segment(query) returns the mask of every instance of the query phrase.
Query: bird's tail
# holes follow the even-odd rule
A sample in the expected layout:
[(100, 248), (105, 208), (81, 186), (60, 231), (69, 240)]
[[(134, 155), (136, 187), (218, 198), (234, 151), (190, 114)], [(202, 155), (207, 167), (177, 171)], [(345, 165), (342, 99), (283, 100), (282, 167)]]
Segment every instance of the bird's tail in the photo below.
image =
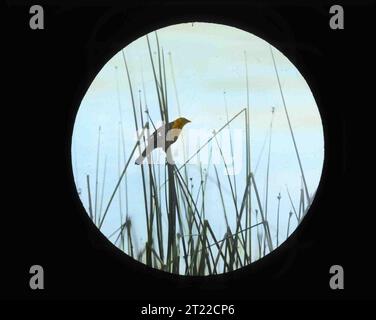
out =
[(139, 157), (135, 160), (135, 164), (138, 165), (142, 164), (143, 160), (144, 161), (146, 154), (146, 148)]

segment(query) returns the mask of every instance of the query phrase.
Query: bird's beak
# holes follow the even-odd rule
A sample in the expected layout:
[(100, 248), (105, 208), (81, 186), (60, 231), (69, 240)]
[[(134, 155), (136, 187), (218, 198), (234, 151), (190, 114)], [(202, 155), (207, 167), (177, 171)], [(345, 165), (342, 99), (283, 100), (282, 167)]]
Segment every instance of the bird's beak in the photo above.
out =
[(190, 123), (191, 121), (187, 119), (187, 123)]

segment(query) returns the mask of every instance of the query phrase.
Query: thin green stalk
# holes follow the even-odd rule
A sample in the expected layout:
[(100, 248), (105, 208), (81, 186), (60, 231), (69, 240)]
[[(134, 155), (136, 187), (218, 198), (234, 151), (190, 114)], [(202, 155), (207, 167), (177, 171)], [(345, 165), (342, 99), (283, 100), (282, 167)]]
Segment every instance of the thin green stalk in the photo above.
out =
[(298, 222), (299, 224), (302, 218), (303, 213), (304, 215), (304, 192), (302, 187), (300, 190), (300, 195), (299, 208), (298, 212), (299, 214), (298, 218)]
[(290, 227), (291, 217), (293, 213), (290, 211), (289, 213), (288, 224), (287, 229), (287, 233), (286, 238), (288, 238), (289, 234)]
[(126, 172), (128, 166), (136, 150), (139, 145), (139, 141), (140, 137), (144, 134), (145, 127), (148, 125), (146, 123), (145, 126), (142, 130), (134, 147), (131, 152), (127, 162), (124, 168), (112, 193), (101, 220), (98, 227), (100, 229), (103, 224), (104, 221), (108, 212), (109, 208), (116, 193), (118, 189), (122, 179), (124, 176)]
[(149, 56), (150, 54), (150, 59), (152, 67), (154, 79), (155, 81), (156, 89), (158, 97), (159, 105), (160, 109), (160, 113), (162, 122), (165, 122), (163, 109), (162, 106), (162, 101), (160, 93), (159, 86), (156, 74), (154, 62), (152, 55), (152, 53), (149, 38), (147, 34), (146, 37), (148, 46)]
[[(246, 98), (247, 104), (245, 121), (246, 129), (246, 180), (249, 175), (251, 171), (251, 153), (250, 130), (250, 100), (249, 83), (248, 68), (247, 57), (247, 53), (248, 52), (244, 51), (245, 65), (246, 87)], [(246, 227), (251, 226), (252, 224), (252, 216), (251, 214), (252, 208), (251, 185), (247, 196), (246, 209)], [(249, 263), (253, 262), (252, 261), (252, 238), (251, 227), (248, 233), (246, 233), (245, 241), (247, 241), (247, 236), (249, 240)]]
[(225, 124), (219, 129), (215, 131), (215, 134), (211, 137), (186, 161), (180, 166), (178, 170), (179, 170), (182, 168), (191, 160), (207, 145), (225, 128), (226, 128), (229, 123), (230, 123), (242, 113), (247, 109), (243, 109), (240, 111), (235, 115)]
[[(122, 50), (122, 54), (123, 60), (126, 70), (127, 79), (131, 97), (132, 107), (136, 132), (138, 132), (138, 126), (135, 102), (130, 76), (126, 59), (124, 52), (124, 50)], [(141, 164), (140, 167), (142, 178), (143, 193), (144, 199), (145, 214), (146, 218), (146, 223), (148, 227), (148, 229), (150, 228), (150, 224), (148, 212), (148, 207), (147, 196), (144, 167)], [(146, 251), (147, 258), (147, 262), (151, 263), (152, 255), (150, 250)], [(141, 147), (139, 143), (138, 146), (139, 152), (141, 155)]]
[(289, 190), (286, 184), (286, 188), (290, 202), (291, 205), (294, 213), (297, 220), (299, 221), (298, 215), (292, 200), (291, 196), (289, 192)]
[(278, 199), (277, 216), (277, 224), (276, 241), (276, 245), (278, 248), (279, 244), (279, 229), (280, 207), (281, 194), (280, 192), (277, 198)]
[(229, 228), (229, 224), (226, 211), (226, 208), (223, 196), (220, 180), (219, 178), (217, 169), (215, 164), (213, 164), (217, 180), (217, 184), (220, 195), (222, 207), (223, 209), (224, 216), (227, 229)]
[[(222, 150), (218, 142), (218, 140), (215, 136), (215, 140), (217, 144), (217, 146), (220, 152), (221, 157), (225, 167), (228, 180), (230, 187), (233, 203), (234, 203), (235, 211), (237, 219), (237, 227), (236, 227), (238, 230), (240, 223), (241, 225), (241, 220), (240, 213), (238, 209), (237, 201), (232, 184), (232, 181), (231, 181), (228, 169)], [(243, 234), (241, 234), (243, 243), (245, 243), (245, 239)]]
[[(121, 131), (121, 127), (119, 122), (118, 143), (118, 173), (120, 176), (121, 172)], [(122, 196), (121, 183), (119, 186), (118, 200), (119, 198), (119, 207), (120, 221), (120, 225), (124, 224), (123, 223), (123, 213), (122, 200)], [(123, 242), (123, 233), (120, 233), (121, 243)]]
[(94, 211), (94, 222), (98, 221), (97, 220), (97, 216), (98, 212), (97, 208), (98, 202), (98, 176), (99, 168), (100, 150), (100, 144), (101, 130), (101, 126), (99, 126), (98, 131), (97, 151), (96, 166), (95, 185), (95, 192)]
[(273, 247), (270, 234), (269, 225), (267, 221), (265, 220), (262, 207), (260, 198), (254, 176), (251, 172), (251, 176), (254, 188), (259, 209), (262, 219), (265, 231), (265, 235), (267, 238), (269, 252), (273, 251)]
[[(228, 128), (229, 135), (230, 141), (230, 148), (232, 163), (232, 169), (234, 173), (234, 152), (232, 136), (231, 131), (231, 126), (229, 123)], [(228, 108), (226, 96), (226, 91), (224, 91), (224, 101), (225, 107), (226, 119), (227, 123), (229, 121)], [(237, 191), (236, 176), (237, 175), (233, 174), (233, 181), (235, 197), (237, 198)]]
[[(265, 200), (264, 211), (265, 215), (265, 219), (267, 222), (268, 218), (268, 205), (269, 187), (269, 183), (270, 163), (271, 155), (272, 135), (273, 126), (274, 112), (275, 110), (273, 106), (272, 111), (272, 115), (270, 125), (269, 141), (268, 150), (267, 166), (266, 171), (266, 181)], [(263, 252), (264, 256), (266, 252), (266, 240), (264, 243), (264, 254)]]
[(277, 78), (281, 96), (284, 108), (290, 131), (294, 147), (298, 161), (301, 173), (303, 180), (305, 190), (308, 203), (310, 203), (310, 199), (306, 181), (298, 149), (295, 138), (290, 119), (286, 105), (284, 95), (283, 93), (281, 84), (278, 71), (275, 60), (272, 48), (270, 45), (270, 50), (273, 62), (273, 63)]
[(101, 193), (100, 204), (99, 212), (98, 217), (97, 226), (101, 218), (101, 217), (103, 206), (104, 193), (106, 177), (107, 161), (107, 156), (105, 156), (103, 172), (102, 181)]
[[(179, 226), (180, 234), (184, 235), (184, 230), (180, 207), (179, 202), (179, 198), (177, 201), (177, 214)], [(181, 238), (184, 254), (184, 258), (186, 266), (186, 273), (187, 273), (189, 269), (189, 265), (187, 255), (188, 254), (187, 247), (184, 237)]]
[(93, 219), (93, 215), (92, 202), (91, 197), (90, 184), (90, 180), (89, 175), (86, 175), (87, 185), (88, 194), (89, 210), (89, 215), (91, 219), (92, 221)]
[[(261, 259), (262, 255), (262, 233), (260, 231), (258, 225), (257, 228), (257, 233), (258, 247), (259, 259)], [(257, 209), (255, 210), (256, 216), (256, 222), (259, 226), (258, 219), (258, 214), (259, 214)], [(260, 223), (263, 224), (263, 222)]]

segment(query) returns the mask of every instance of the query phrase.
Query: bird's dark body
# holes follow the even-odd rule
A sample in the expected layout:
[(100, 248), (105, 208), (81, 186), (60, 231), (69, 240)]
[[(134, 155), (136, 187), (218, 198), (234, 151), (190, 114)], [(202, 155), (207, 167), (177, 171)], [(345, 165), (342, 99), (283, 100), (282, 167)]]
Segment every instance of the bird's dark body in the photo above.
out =
[[(169, 122), (166, 126), (162, 126), (162, 127), (154, 131), (150, 138), (149, 139), (149, 143), (153, 143), (153, 149), (160, 147), (162, 147), (165, 152), (166, 152), (171, 145), (177, 140), (178, 136), (175, 136), (173, 140), (166, 140), (167, 133), (172, 129), (174, 122)], [(142, 157), (146, 157), (147, 149), (145, 148), (142, 153)], [(162, 140), (161, 140), (162, 136), (163, 135), (165, 136), (163, 140)], [(161, 142), (161, 141), (162, 141), (162, 145)]]
[(141, 164), (145, 158), (149, 156), (152, 151), (157, 148), (161, 148), (168, 154), (168, 150), (171, 145), (176, 142), (180, 134), (182, 129), (190, 120), (181, 117), (177, 119), (164, 125), (159, 128), (148, 138), (148, 142), (147, 146), (136, 160), (135, 163), (137, 164)]

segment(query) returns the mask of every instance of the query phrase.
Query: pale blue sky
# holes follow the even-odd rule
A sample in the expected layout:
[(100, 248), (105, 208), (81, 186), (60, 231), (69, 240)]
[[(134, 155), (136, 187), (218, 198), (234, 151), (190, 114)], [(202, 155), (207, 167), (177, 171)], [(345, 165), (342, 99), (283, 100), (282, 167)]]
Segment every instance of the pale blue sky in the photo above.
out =
[[(270, 53), (269, 44), (256, 36), (235, 28), (216, 24), (200, 23), (189, 23), (171, 26), (158, 30), (160, 44), (166, 54), (166, 66), (170, 120), (178, 117), (177, 104), (173, 87), (169, 57), (167, 53), (171, 53), (182, 116), (193, 121), (183, 131), (183, 135), (173, 147), (177, 152), (185, 140), (189, 147), (188, 155), (192, 154), (198, 142), (187, 140), (190, 130), (204, 130), (209, 137), (213, 129), (219, 129), (226, 121), (224, 90), (230, 118), (247, 105), (244, 52), (247, 52), (250, 95), (252, 166), (254, 171), (270, 126), (271, 108), (275, 107), (272, 142), (272, 153), (270, 173), (269, 205), (271, 232), (275, 232), (276, 197), (281, 191), (281, 234), (286, 235), (287, 219), (291, 207), (286, 192), (287, 185), (297, 206), (301, 183), (301, 177), (286, 118)], [(103, 173), (104, 158), (107, 157), (107, 172), (104, 198), (106, 203), (116, 183), (118, 174), (118, 146), (119, 124), (121, 120), (126, 139), (125, 144), (126, 154), (130, 153), (135, 141), (135, 132), (130, 95), (122, 56), (120, 51), (102, 69), (92, 83), (81, 103), (74, 127), (72, 152), (74, 173), (77, 186), (82, 189), (81, 198), (87, 209), (86, 174), (90, 174), (92, 193), (95, 187), (95, 175), (98, 129), (101, 125), (100, 180)], [(306, 176), (309, 192), (313, 195), (318, 185), (322, 170), (324, 151), (323, 130), (317, 106), (307, 83), (297, 69), (284, 55), (274, 48), (274, 53), (288, 109)], [(144, 105), (143, 77), (147, 101), (153, 121), (159, 120), (159, 109), (146, 38), (141, 37), (124, 49), (138, 106), (138, 90), (142, 90), (141, 94)], [(127, 173), (129, 189), (129, 214), (132, 218), (136, 238), (140, 245), (145, 242), (145, 216), (142, 210), (142, 187), (138, 169), (132, 162)], [(207, 201), (214, 206), (208, 217), (219, 237), (225, 232), (223, 214), (218, 204), (219, 198), (213, 168), (209, 168), (209, 174), (213, 182), (208, 183)], [(119, 226), (119, 199), (114, 200), (103, 228), (103, 234), (108, 235)], [(256, 177), (263, 199), (267, 153), (267, 144), (256, 173)], [(230, 125), (233, 130), (242, 130), (245, 117), (241, 116)], [(194, 183), (198, 184), (197, 165), (192, 164), (189, 168)], [(155, 35), (149, 34), (152, 50), (156, 50)], [(243, 182), (245, 170), (243, 166), (238, 175)], [(291, 231), (297, 225), (292, 218)], [(245, 183), (239, 182), (239, 191)], [(119, 98), (117, 92), (117, 80), (119, 88)], [(244, 145), (239, 141), (239, 149)], [(229, 144), (223, 143), (224, 149)], [(222, 169), (221, 175), (226, 178)], [(228, 203), (230, 216), (231, 207)], [(122, 202), (125, 207), (125, 197)]]

